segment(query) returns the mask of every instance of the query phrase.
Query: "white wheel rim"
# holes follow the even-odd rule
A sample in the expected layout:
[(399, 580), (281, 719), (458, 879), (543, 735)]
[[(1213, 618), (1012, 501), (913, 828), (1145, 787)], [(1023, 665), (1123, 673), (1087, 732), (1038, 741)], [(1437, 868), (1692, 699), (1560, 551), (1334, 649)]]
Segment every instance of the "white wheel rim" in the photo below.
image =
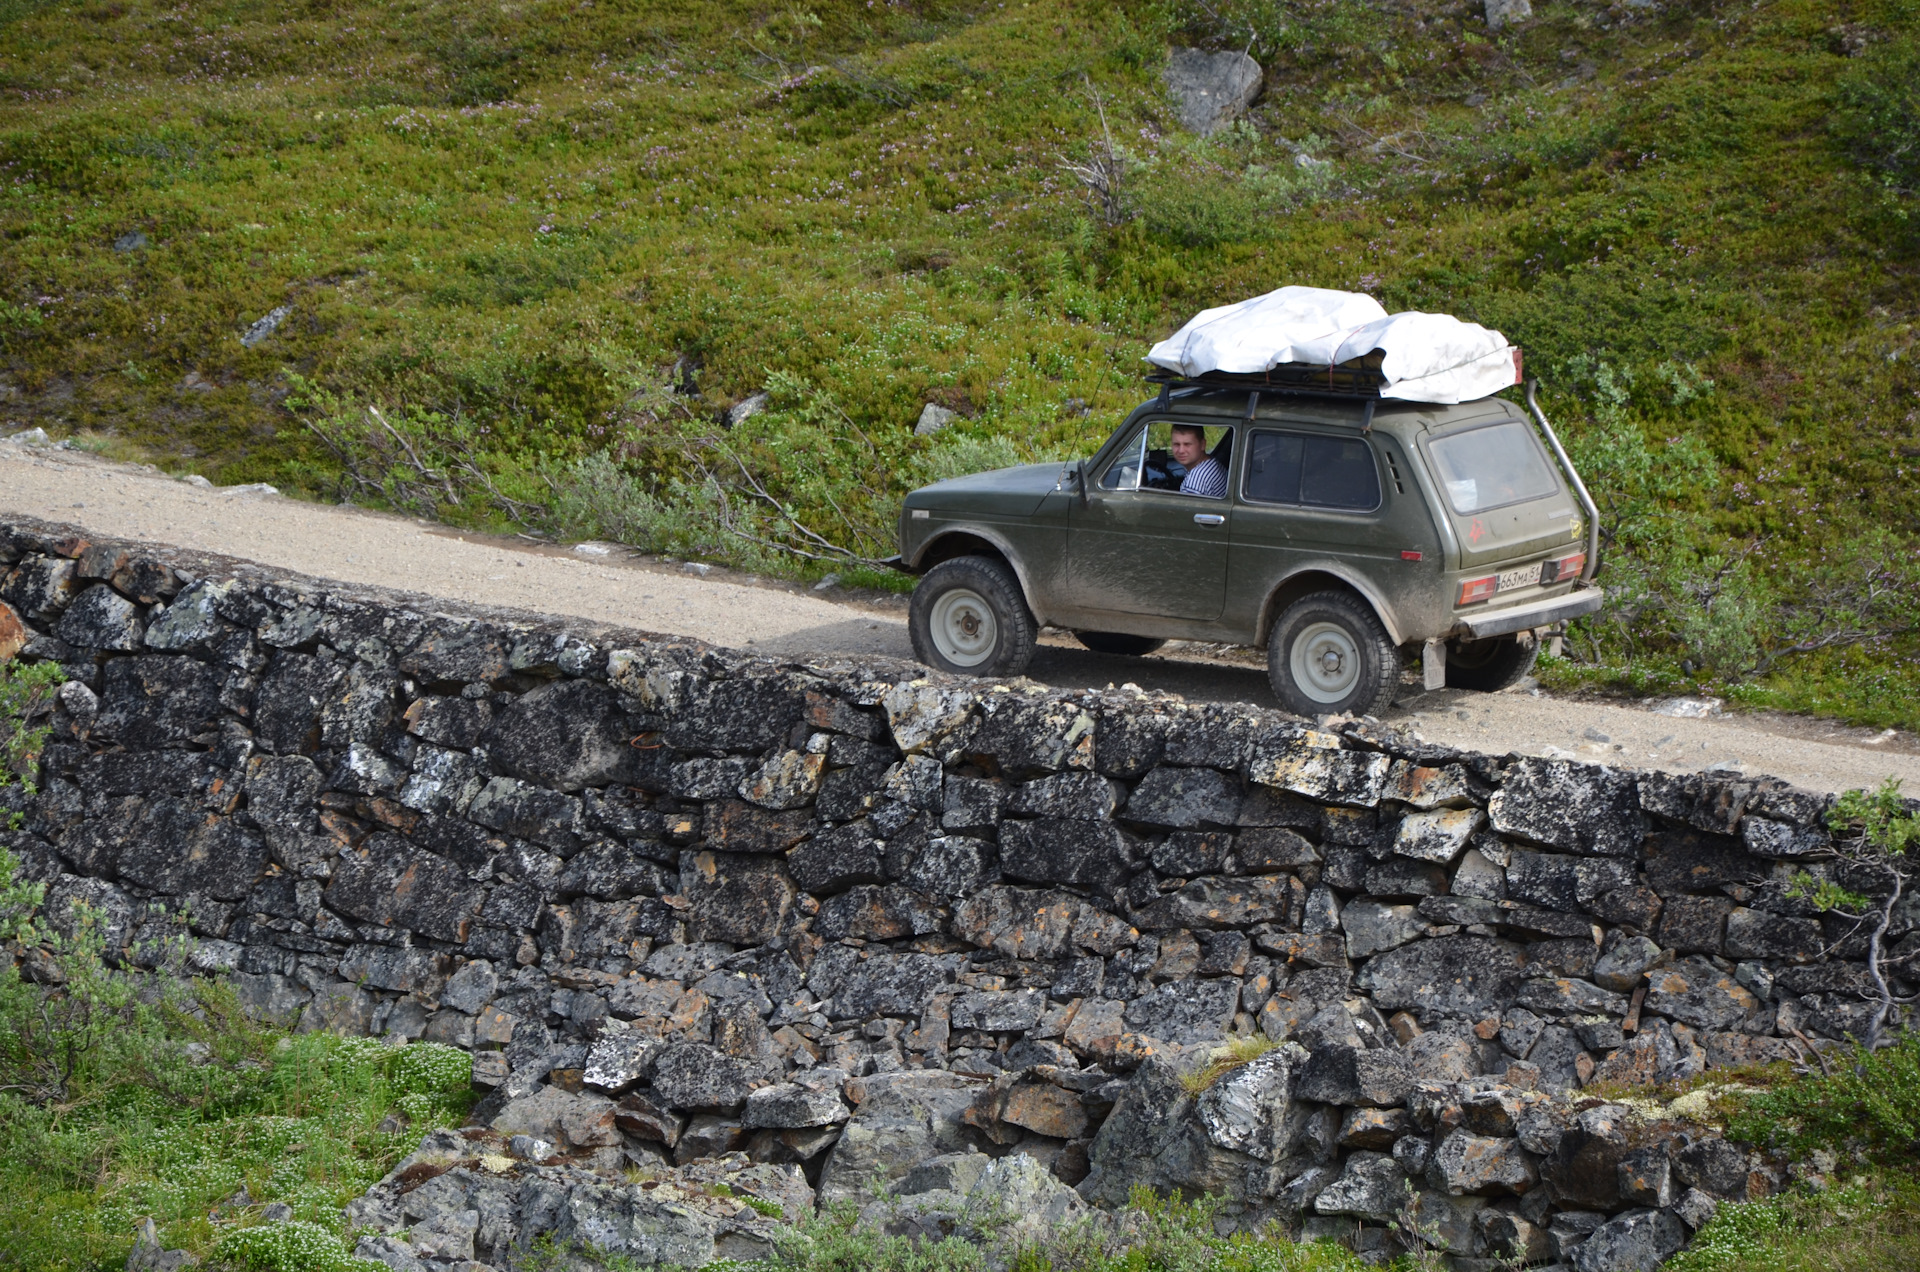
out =
[(984, 597), (968, 588), (954, 588), (942, 594), (932, 606), (929, 624), (931, 638), (941, 656), (956, 667), (970, 668), (991, 661), (998, 644), (997, 623), (992, 609)]
[(1310, 625), (1295, 638), (1289, 652), (1289, 666), (1295, 684), (1306, 697), (1317, 703), (1332, 704), (1347, 698), (1353, 691), (1361, 676), (1361, 659), (1359, 647), (1351, 634), (1338, 624), (1321, 622)]

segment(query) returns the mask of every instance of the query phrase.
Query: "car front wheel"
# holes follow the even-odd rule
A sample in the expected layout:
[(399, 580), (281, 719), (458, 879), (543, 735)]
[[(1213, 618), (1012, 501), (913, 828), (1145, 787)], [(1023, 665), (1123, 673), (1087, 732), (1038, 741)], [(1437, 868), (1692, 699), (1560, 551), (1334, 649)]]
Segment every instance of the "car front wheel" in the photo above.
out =
[(1074, 637), (1087, 649), (1097, 653), (1113, 655), (1140, 656), (1153, 653), (1165, 645), (1166, 640), (1120, 633), (1074, 631)]
[(1528, 632), (1524, 637), (1515, 635), (1495, 637), (1474, 641), (1449, 641), (1446, 655), (1446, 683), (1448, 687), (1484, 692), (1497, 692), (1516, 684), (1530, 672), (1539, 654), (1539, 643)]
[(1268, 646), (1269, 677), (1276, 696), (1287, 710), (1303, 716), (1377, 714), (1389, 706), (1398, 687), (1400, 666), (1399, 652), (1371, 609), (1353, 597), (1336, 591), (1309, 595), (1288, 606), (1274, 623)]
[(925, 664), (952, 673), (976, 676), (1015, 676), (1024, 671), (1034, 654), (1038, 626), (1010, 567), (986, 557), (960, 557), (933, 567), (917, 584), (910, 603), (909, 634), (916, 657)]

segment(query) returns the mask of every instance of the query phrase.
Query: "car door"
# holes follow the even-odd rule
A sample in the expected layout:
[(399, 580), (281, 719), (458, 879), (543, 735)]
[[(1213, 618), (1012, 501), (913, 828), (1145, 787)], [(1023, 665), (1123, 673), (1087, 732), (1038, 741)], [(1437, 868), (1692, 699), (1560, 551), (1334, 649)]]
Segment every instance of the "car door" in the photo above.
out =
[[(1217, 620), (1223, 608), (1228, 567), (1228, 503), (1224, 481), (1217, 497), (1180, 492), (1185, 470), (1168, 459), (1170, 431), (1184, 422), (1163, 419), (1145, 421), (1137, 433), (1090, 482), (1087, 501), (1070, 512), (1066, 595), (1073, 609), (1121, 615), (1138, 614), (1206, 621)], [(1185, 427), (1202, 428), (1209, 459), (1230, 468), (1233, 428), (1195, 423)]]
[(1302, 567), (1336, 567), (1358, 578), (1376, 579), (1387, 563), (1400, 566), (1408, 532), (1393, 515), (1389, 491), (1395, 486), (1391, 472), (1385, 482), (1373, 438), (1351, 429), (1331, 430), (1280, 422), (1248, 430), (1239, 495), (1231, 514), (1231, 584), (1235, 595), (1257, 605), (1278, 582)]

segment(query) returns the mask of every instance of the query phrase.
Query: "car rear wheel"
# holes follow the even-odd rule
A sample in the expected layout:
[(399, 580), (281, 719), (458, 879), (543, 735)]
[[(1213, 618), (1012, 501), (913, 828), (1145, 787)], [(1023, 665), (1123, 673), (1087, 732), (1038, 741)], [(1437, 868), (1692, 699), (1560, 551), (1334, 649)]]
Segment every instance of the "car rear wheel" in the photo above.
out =
[(1074, 637), (1085, 647), (1094, 652), (1113, 655), (1140, 656), (1152, 653), (1167, 644), (1164, 639), (1118, 633), (1074, 631)]
[(1268, 648), (1269, 678), (1276, 696), (1287, 710), (1308, 717), (1327, 714), (1365, 715), (1378, 713), (1389, 706), (1398, 687), (1400, 666), (1399, 652), (1371, 609), (1351, 595), (1325, 591), (1302, 598), (1283, 611), (1272, 628)]
[(1530, 672), (1538, 656), (1540, 644), (1529, 633), (1469, 641), (1455, 640), (1448, 643), (1446, 658), (1446, 687), (1485, 692), (1497, 692), (1516, 684)]
[(978, 676), (1013, 676), (1022, 673), (1034, 654), (1038, 627), (1011, 568), (991, 558), (968, 556), (946, 561), (928, 571), (917, 584), (910, 603), (909, 634), (916, 656), (922, 663), (951, 673)]

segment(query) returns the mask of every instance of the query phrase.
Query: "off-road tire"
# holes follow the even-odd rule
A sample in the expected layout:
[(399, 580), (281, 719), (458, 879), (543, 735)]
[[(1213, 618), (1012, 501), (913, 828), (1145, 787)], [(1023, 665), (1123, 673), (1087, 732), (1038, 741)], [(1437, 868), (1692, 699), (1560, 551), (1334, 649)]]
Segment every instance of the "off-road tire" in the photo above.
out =
[[(917, 659), (926, 665), (955, 674), (985, 677), (1016, 677), (1029, 665), (1037, 644), (1038, 626), (1012, 570), (1002, 562), (979, 555), (954, 558), (932, 568), (921, 578), (912, 595), (909, 613), (909, 636)], [(978, 643), (978, 660), (968, 660)]]
[(1085, 648), (1096, 653), (1127, 656), (1142, 656), (1155, 652), (1166, 644), (1165, 639), (1118, 633), (1074, 631), (1073, 635)]
[(1498, 636), (1475, 641), (1451, 640), (1447, 646), (1445, 679), (1447, 687), (1483, 692), (1497, 692), (1516, 684), (1530, 672), (1539, 654), (1539, 642), (1527, 634), (1524, 639), (1518, 635)]
[[(1325, 715), (1375, 715), (1388, 708), (1399, 688), (1400, 653), (1369, 606), (1350, 594), (1331, 591), (1311, 594), (1292, 603), (1276, 619), (1269, 633), (1268, 670), (1273, 691), (1285, 709), (1306, 717)], [(1316, 678), (1306, 663), (1310, 651), (1322, 669)]]

